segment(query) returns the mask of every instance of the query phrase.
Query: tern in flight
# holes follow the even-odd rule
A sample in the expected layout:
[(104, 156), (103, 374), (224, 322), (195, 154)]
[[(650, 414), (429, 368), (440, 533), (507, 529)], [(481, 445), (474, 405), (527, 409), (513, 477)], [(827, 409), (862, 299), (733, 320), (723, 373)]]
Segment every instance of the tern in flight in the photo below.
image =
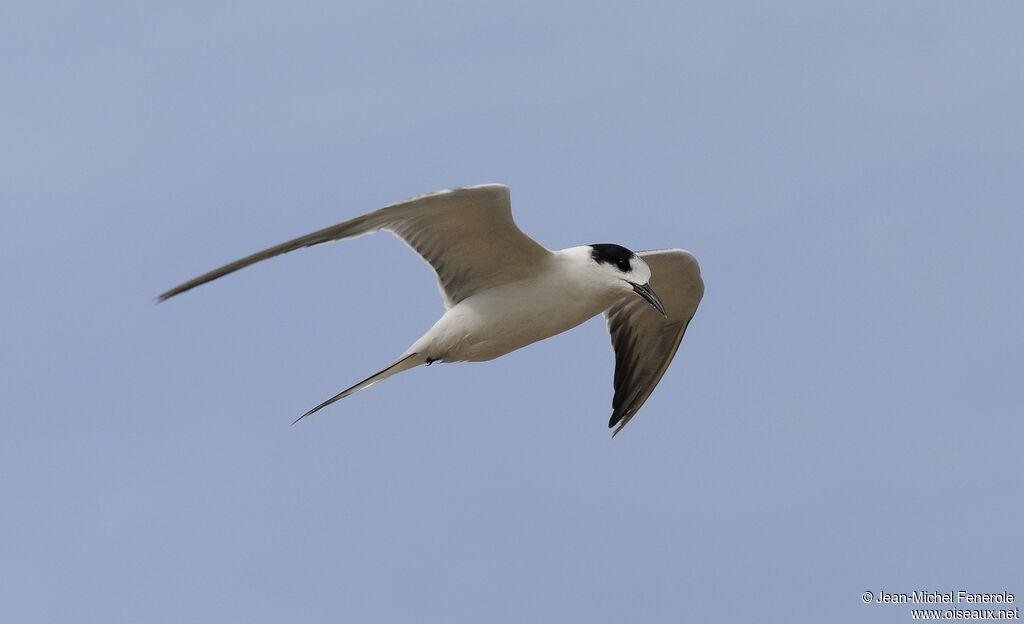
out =
[(432, 362), (487, 361), (570, 329), (601, 313), (605, 315), (615, 355), (613, 410), (609, 423), (617, 435), (643, 405), (666, 371), (701, 300), (704, 288), (698, 264), (692, 253), (679, 249), (634, 252), (615, 244), (595, 244), (550, 251), (523, 233), (512, 220), (509, 189), (497, 183), (442, 191), (406, 200), (253, 254), (199, 276), (159, 295), (159, 302), (260, 261), (301, 248), (384, 230), (394, 233), (425, 260), (436, 273), (446, 311), (436, 323), (389, 366), (309, 410), (297, 421), (335, 402), (398, 373)]

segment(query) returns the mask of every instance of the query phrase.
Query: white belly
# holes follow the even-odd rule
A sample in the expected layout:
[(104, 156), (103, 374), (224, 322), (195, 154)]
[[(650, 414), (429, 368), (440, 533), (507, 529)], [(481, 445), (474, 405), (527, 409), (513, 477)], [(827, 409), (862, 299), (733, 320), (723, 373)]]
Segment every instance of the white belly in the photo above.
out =
[(447, 311), (430, 330), (410, 348), (409, 352), (425, 353), (427, 358), (449, 362), (489, 360), (570, 329), (604, 311), (614, 300), (616, 295), (607, 291), (591, 292), (554, 276), (547, 279), (535, 279), (501, 286), (469, 297)]

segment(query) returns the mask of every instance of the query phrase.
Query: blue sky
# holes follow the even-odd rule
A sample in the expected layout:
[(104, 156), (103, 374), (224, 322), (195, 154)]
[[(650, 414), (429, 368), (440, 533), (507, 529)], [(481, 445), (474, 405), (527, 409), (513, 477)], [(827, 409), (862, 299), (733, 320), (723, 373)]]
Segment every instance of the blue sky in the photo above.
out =
[[(1020, 287), (1024, 146), (1023, 10), (1018, 3), (416, 3), (13, 4), (0, 8), (0, 211), (0, 389), (4, 398), (0, 430), (0, 620), (18, 622), (908, 621), (910, 607), (861, 604), (862, 591), (1024, 591), (1020, 576), (1022, 303)], [(552, 249), (608, 240), (636, 249), (684, 246), (700, 258), (708, 290), (676, 360), (653, 396), (619, 438), (608, 437), (613, 357), (601, 320), (489, 363), (433, 366), (396, 377), (289, 428), (297, 414), (389, 363), (443, 311), (430, 270), (396, 240), (384, 234), (290, 254), (159, 305), (152, 298), (169, 286), (250, 252), (414, 194), (485, 181), (508, 183), (519, 226)]]

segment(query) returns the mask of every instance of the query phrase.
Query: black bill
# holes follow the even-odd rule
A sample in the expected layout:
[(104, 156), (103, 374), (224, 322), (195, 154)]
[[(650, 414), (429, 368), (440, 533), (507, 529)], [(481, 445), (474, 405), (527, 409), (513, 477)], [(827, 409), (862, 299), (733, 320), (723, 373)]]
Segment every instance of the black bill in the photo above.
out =
[(667, 314), (664, 306), (660, 299), (651, 288), (649, 284), (640, 285), (632, 282), (633, 290), (654, 307), (660, 313), (667, 318)]

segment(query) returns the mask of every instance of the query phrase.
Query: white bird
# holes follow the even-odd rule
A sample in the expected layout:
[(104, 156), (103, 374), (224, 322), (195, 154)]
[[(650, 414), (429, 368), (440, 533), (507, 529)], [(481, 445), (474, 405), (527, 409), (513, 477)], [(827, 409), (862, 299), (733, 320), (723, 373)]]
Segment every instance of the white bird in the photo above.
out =
[(432, 362), (487, 361), (573, 328), (596, 315), (604, 312), (615, 355), (613, 411), (609, 423), (617, 435), (642, 406), (666, 371), (701, 300), (704, 287), (697, 261), (691, 253), (680, 249), (634, 252), (615, 244), (596, 244), (551, 251), (524, 234), (513, 221), (508, 186), (491, 184), (442, 191), (406, 200), (255, 253), (192, 279), (158, 296), (159, 302), (257, 262), (292, 250), (384, 230), (391, 231), (421, 256), (435, 271), (447, 312), (391, 365), (314, 407), (296, 420), (398, 373)]

